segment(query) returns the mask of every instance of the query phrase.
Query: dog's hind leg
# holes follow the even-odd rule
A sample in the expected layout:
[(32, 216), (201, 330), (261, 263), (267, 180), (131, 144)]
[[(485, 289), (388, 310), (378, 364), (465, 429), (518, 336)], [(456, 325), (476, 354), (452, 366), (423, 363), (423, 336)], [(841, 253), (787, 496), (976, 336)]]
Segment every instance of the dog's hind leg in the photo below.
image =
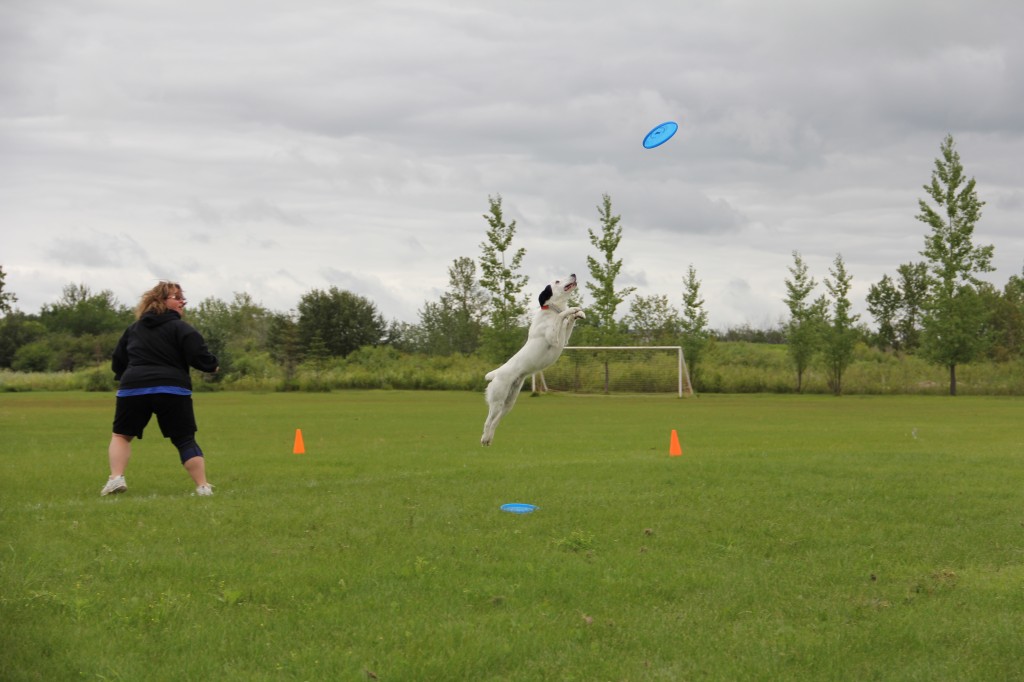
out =
[(505, 398), (502, 413), (502, 417), (508, 414), (512, 409), (517, 399), (521, 392), (526, 377), (524, 376), (512, 382), (511, 388)]
[(501, 407), (490, 406), (488, 415), (484, 425), (483, 433), (481, 439), (481, 445), (487, 446), (491, 444), (498, 423), (501, 417)]
[(502, 397), (500, 391), (501, 387), (493, 384), (489, 386), (487, 394), (489, 410), (481, 439), (481, 444), (486, 446), (491, 444), (497, 427), (504, 416), (510, 412), (514, 405), (525, 381), (525, 376), (516, 379), (509, 383), (507, 393)]
[(498, 395), (501, 389), (502, 378), (496, 376), (490, 377), (491, 383), (486, 387), (485, 396), (488, 407), (488, 414), (485, 422), (481, 439), (481, 445), (487, 446), (491, 444), (495, 431), (500, 420), (504, 413), (504, 403), (502, 396)]

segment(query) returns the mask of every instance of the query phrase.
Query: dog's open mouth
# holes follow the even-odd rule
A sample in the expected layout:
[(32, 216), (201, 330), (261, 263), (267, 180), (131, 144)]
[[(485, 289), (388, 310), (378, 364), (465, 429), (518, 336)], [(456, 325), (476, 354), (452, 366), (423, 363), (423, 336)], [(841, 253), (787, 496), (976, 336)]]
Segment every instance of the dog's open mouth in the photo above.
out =
[(573, 279), (564, 286), (563, 291), (567, 292), (572, 290), (573, 289), (577, 286), (577, 283), (575, 279)]

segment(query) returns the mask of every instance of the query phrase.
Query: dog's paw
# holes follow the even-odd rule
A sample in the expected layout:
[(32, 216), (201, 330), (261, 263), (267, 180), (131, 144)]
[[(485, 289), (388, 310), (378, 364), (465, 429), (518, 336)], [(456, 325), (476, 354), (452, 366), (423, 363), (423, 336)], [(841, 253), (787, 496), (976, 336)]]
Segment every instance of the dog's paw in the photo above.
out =
[(575, 319), (581, 320), (586, 319), (585, 314), (583, 310), (579, 308), (572, 309), (572, 314)]

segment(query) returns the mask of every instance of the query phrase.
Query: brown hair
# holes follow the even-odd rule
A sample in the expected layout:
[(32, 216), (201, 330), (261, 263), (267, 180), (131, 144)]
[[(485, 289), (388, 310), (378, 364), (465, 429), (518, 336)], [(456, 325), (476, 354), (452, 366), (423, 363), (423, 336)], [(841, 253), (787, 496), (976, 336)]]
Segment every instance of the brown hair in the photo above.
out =
[(135, 309), (135, 316), (137, 320), (145, 314), (151, 312), (157, 314), (161, 314), (167, 311), (168, 309), (165, 303), (166, 299), (174, 295), (182, 295), (183, 293), (179, 283), (167, 281), (160, 281), (158, 284), (143, 294), (138, 304)]

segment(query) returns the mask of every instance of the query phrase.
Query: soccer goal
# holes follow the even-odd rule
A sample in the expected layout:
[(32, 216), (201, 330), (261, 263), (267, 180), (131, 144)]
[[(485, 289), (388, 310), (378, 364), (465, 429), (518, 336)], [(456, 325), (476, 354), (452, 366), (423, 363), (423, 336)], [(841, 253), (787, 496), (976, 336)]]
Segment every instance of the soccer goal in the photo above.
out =
[(682, 346), (567, 346), (556, 363), (533, 378), (533, 392), (555, 391), (600, 394), (623, 393), (675, 393), (680, 397), (694, 394)]

